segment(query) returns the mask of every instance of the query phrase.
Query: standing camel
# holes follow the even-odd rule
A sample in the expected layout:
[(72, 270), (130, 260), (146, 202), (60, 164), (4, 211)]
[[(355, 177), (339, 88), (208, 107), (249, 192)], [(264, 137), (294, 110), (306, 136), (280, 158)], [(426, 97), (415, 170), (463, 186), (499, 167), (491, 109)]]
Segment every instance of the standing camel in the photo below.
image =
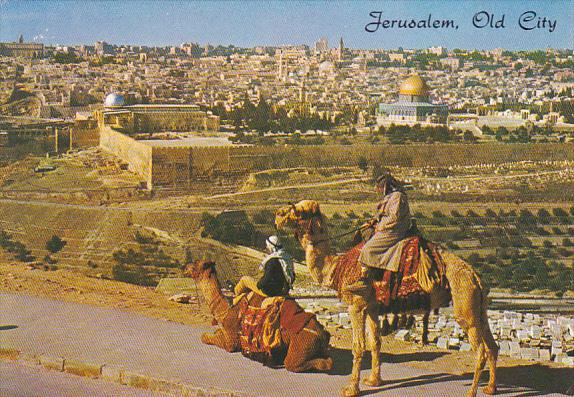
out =
[[(348, 304), (353, 336), (352, 346), (353, 363), (350, 383), (341, 390), (344, 397), (356, 397), (360, 390), (359, 385), (362, 356), (365, 349), (365, 330), (369, 327), (368, 340), (372, 355), (372, 368), (370, 376), (362, 381), (369, 386), (379, 386), (383, 383), (380, 374), (380, 353), (381, 343), (379, 331), (379, 305), (372, 289), (361, 295), (347, 292), (344, 287), (354, 281), (347, 282), (335, 280), (341, 256), (329, 255), (329, 236), (326, 221), (316, 201), (310, 200), (302, 200), (296, 204), (283, 207), (277, 210), (275, 221), (277, 229), (290, 228), (295, 230), (295, 235), (305, 252), (307, 266), (313, 279), (323, 286), (336, 289), (343, 300)], [(476, 397), (480, 375), (488, 359), (490, 374), (488, 385), (483, 388), (484, 394), (496, 394), (496, 364), (498, 353), (498, 347), (492, 335), (487, 318), (487, 289), (483, 287), (478, 276), (471, 266), (451, 253), (442, 251), (446, 275), (452, 296), (454, 316), (456, 320), (468, 335), (472, 348), (476, 352), (477, 358), (472, 385), (465, 396)], [(443, 288), (435, 287), (429, 297), (431, 310), (443, 306), (445, 299), (449, 294)]]
[[(215, 333), (204, 333), (200, 340), (205, 344), (218, 346), (228, 352), (237, 352), (241, 350), (240, 335), (242, 320), (241, 309), (239, 304), (231, 306), (222, 294), (219, 282), (216, 276), (215, 263), (207, 261), (199, 260), (183, 266), (183, 274), (197, 280), (200, 289), (203, 294), (211, 313), (219, 326)], [(334, 362), (327, 352), (329, 344), (330, 335), (313, 315), (304, 327), (297, 332), (281, 327), (280, 334), (282, 345), (287, 346), (287, 353), (284, 359), (285, 368), (290, 372), (319, 371), (331, 371)]]

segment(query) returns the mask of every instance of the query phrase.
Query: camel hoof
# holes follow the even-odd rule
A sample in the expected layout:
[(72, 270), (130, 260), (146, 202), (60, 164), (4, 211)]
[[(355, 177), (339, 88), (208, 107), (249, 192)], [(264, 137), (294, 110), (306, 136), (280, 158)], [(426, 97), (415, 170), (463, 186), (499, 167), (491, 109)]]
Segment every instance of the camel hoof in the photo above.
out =
[(340, 394), (344, 397), (355, 397), (359, 395), (360, 390), (357, 386), (353, 385), (347, 385), (349, 386), (345, 386), (342, 390), (342, 394)]
[(482, 390), (484, 394), (490, 395), (494, 395), (496, 394), (497, 390), (496, 386), (488, 385), (482, 389)]
[(363, 379), (363, 384), (364, 384), (371, 387), (378, 387), (383, 385), (383, 382), (381, 378), (372, 379), (369, 377)]
[(318, 361), (316, 365), (315, 364), (315, 369), (320, 372), (326, 372), (330, 371), (333, 367), (333, 358), (329, 357), (322, 360)]

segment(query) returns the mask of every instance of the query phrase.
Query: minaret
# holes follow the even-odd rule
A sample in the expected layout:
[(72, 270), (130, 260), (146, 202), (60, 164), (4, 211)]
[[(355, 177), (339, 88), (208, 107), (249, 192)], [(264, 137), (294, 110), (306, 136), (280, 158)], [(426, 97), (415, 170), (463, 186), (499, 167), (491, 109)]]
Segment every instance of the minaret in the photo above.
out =
[(343, 60), (344, 46), (343, 39), (341, 36), (337, 53), (337, 57), (339, 61)]

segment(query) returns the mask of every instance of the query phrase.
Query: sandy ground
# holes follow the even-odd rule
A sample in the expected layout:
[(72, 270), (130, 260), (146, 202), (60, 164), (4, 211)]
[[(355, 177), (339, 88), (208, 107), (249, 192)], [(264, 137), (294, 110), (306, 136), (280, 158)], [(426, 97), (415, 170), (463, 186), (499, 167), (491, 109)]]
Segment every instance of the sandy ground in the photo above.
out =
[[(12, 263), (0, 263), (0, 291), (45, 297), (66, 301), (83, 303), (108, 308), (114, 308), (138, 313), (147, 316), (187, 324), (210, 324), (211, 318), (205, 305), (191, 304), (179, 304), (168, 300), (168, 296), (156, 292), (151, 288), (142, 287), (110, 280), (94, 278), (65, 270), (50, 271), (33, 269), (22, 264)], [(472, 373), (474, 366), (474, 355), (469, 352), (447, 351), (431, 346), (420, 346), (413, 343), (397, 341), (391, 336), (383, 337), (382, 356), (385, 362), (398, 362), (434, 372), (459, 375)], [(566, 393), (571, 387), (573, 392), (574, 369), (551, 363), (544, 364), (512, 359), (507, 357), (499, 357), (499, 382), (532, 388), (545, 392)], [(332, 336), (331, 343), (334, 347), (334, 352), (340, 349), (349, 350), (351, 345), (351, 330), (339, 329), (330, 329)]]

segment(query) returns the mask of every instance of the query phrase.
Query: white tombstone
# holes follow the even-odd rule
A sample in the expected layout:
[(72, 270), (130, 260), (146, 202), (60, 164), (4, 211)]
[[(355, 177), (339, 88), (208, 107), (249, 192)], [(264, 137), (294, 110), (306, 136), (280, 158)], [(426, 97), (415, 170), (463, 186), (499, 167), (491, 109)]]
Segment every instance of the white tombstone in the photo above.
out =
[(510, 355), (510, 342), (508, 341), (500, 341), (499, 344), (500, 350), (500, 354), (505, 355)]
[(460, 345), (460, 351), (469, 351), (471, 350), (471, 346), (470, 344), (466, 342), (462, 342)]
[(449, 338), (445, 337), (440, 337), (437, 341), (437, 347), (443, 349), (448, 349)]
[(510, 355), (514, 357), (518, 356), (519, 358), (520, 354), (520, 345), (518, 341), (511, 341), (510, 343), (509, 341), (510, 349)]
[(521, 341), (523, 341), (529, 339), (529, 332), (526, 330), (518, 330), (516, 333), (516, 337)]
[(566, 359), (568, 356), (564, 353), (558, 353), (560, 354), (556, 354), (553, 361), (558, 363), (562, 363), (564, 359)]
[(542, 361), (550, 361), (551, 359), (551, 355), (550, 350), (546, 349), (540, 349), (539, 352), (539, 359)]

